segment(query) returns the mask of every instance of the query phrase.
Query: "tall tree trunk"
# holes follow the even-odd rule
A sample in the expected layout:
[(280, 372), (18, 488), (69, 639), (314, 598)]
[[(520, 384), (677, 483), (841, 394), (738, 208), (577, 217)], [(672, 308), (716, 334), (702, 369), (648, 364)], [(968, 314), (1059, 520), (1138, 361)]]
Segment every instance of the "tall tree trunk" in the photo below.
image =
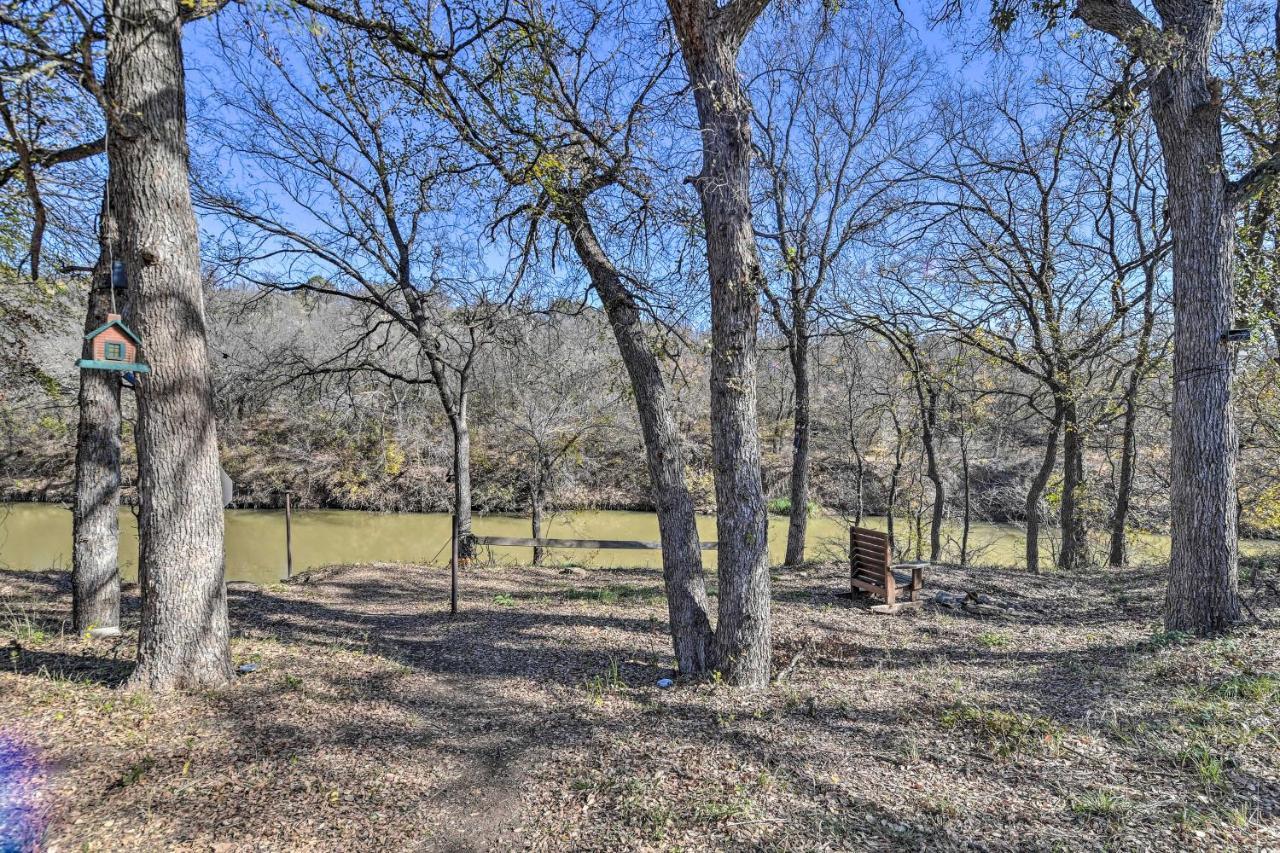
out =
[(921, 561), (923, 554), (924, 528), (924, 516), (925, 496), (923, 478), (917, 475), (917, 497), (914, 515), (914, 551), (913, 560)]
[(1174, 328), (1174, 378), (1171, 453), (1171, 563), (1165, 610), (1165, 629), (1208, 635), (1229, 629), (1239, 617), (1235, 465), (1238, 441), (1231, 403), (1232, 362), (1230, 348), (1221, 337), (1232, 324), (1234, 299), (1232, 269), (1235, 216), (1227, 200), (1221, 127), (1221, 88), (1210, 72), (1210, 48), (1221, 19), (1207, 5), (1167, 10), (1160, 4), (1166, 27), (1176, 26), (1186, 34), (1179, 62), (1158, 74), (1150, 89), (1152, 111), (1165, 159), (1173, 250)]
[(761, 687), (769, 682), (771, 663), (770, 578), (768, 570), (767, 515), (762, 486), (756, 394), (756, 335), (763, 273), (755, 245), (749, 188), (753, 152), (750, 127), (751, 107), (737, 72), (736, 61), (740, 45), (765, 3), (734, 2), (720, 8), (708, 0), (668, 0), (698, 113), (703, 155), (702, 171), (693, 180), (701, 201), (710, 282), (712, 338), (710, 400), (718, 534), (718, 622), (715, 636), (716, 664), (731, 685)]
[[(1189, 3), (1155, 0), (1163, 42), (1171, 46), (1170, 60), (1153, 70), (1149, 90), (1151, 110), (1164, 159), (1173, 250), (1174, 376), (1171, 448), (1171, 560), (1165, 607), (1165, 629), (1208, 635), (1230, 628), (1239, 616), (1235, 465), (1238, 441), (1231, 404), (1232, 350), (1221, 338), (1232, 322), (1234, 302), (1232, 266), (1235, 223), (1235, 190), (1229, 198), (1222, 135), (1222, 87), (1211, 71), (1212, 46), (1223, 21), (1223, 0)], [(1130, 4), (1107, 0), (1079, 0), (1073, 13), (1091, 27), (1114, 36), (1136, 54), (1147, 48), (1156, 25)]]
[(960, 564), (963, 568), (968, 565), (969, 541), (971, 526), (971, 481), (970, 462), (968, 448), (968, 434), (967, 429), (961, 428), (959, 435), (959, 444), (961, 459), (962, 497), (962, 527), (960, 547)]
[(865, 510), (865, 462), (863, 456), (855, 447), (856, 462), (855, 467), (855, 525), (861, 525)]
[[(79, 635), (93, 628), (118, 627), (120, 618), (120, 577), (118, 565), (121, 437), (120, 376), (115, 372), (99, 370), (80, 370), (79, 419), (76, 444), (72, 582), (74, 631)], [(84, 324), (86, 334), (102, 324), (111, 308), (111, 279), (104, 234), (104, 249), (92, 276)], [(93, 358), (88, 340), (83, 342), (83, 358)], [(104, 210), (102, 222), (107, 223), (109, 214)]]
[(138, 391), (139, 539), (143, 602), (137, 665), (129, 683), (154, 690), (222, 686), (231, 676), (224, 568), (224, 528), (217, 435), (209, 368), (198, 239), (188, 180), (184, 75), (178, 0), (108, 0), (107, 58), (110, 188), (113, 208), (119, 216), (119, 234), (136, 331), (142, 339), (141, 355), (151, 366)]
[(597, 239), (585, 209), (579, 206), (568, 211), (565, 224), (570, 228), (576, 252), (602, 302), (633, 389), (644, 443), (651, 488), (657, 513), (662, 549), (663, 573), (674, 652), (680, 673), (692, 675), (704, 673), (709, 669), (712, 633), (694, 505), (685, 480), (685, 454), (672, 400), (660, 367), (644, 331), (640, 309), (632, 293), (623, 284), (622, 276)]
[(1029, 485), (1025, 505), (1025, 513), (1027, 529), (1026, 551), (1027, 570), (1038, 574), (1040, 570), (1040, 561), (1039, 542), (1041, 522), (1040, 513), (1040, 502), (1057, 460), (1057, 450), (1063, 415), (1061, 408), (1056, 406), (1050, 428), (1046, 436), (1044, 453), (1041, 465)]
[(1086, 567), (1090, 561), (1086, 521), (1081, 503), (1086, 488), (1084, 468), (1084, 438), (1075, 402), (1069, 399), (1062, 402), (1063, 420), (1063, 438), (1062, 442), (1064, 477), (1059, 517), (1062, 540), (1062, 547), (1059, 557), (1059, 567), (1064, 570), (1074, 570)]
[(937, 392), (932, 388), (928, 388), (922, 396), (922, 443), (926, 458), (926, 474), (933, 487), (933, 498), (930, 528), (930, 563), (940, 563), (942, 554), (942, 529), (944, 518), (946, 499), (945, 483), (940, 470), (936, 444), (937, 414)]
[(846, 399), (849, 422), (849, 430), (848, 437), (850, 448), (855, 458), (855, 526), (860, 526), (865, 510), (865, 459), (858, 444), (854, 408), (854, 396), (852, 388), (849, 388)]
[(786, 551), (784, 563), (792, 567), (803, 563), (805, 556), (805, 544), (809, 514), (809, 482), (811, 427), (811, 401), (809, 371), (809, 340), (807, 319), (802, 310), (798, 310), (794, 319), (794, 334), (790, 349), (790, 357), (793, 373), (795, 403), (794, 416), (793, 451), (790, 488), (790, 513)]

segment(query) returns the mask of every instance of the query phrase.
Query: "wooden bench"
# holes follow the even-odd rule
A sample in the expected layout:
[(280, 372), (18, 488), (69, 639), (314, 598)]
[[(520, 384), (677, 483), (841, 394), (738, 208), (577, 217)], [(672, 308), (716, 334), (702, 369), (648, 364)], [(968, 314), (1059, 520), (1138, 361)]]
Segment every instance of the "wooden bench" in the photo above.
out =
[[(885, 604), (873, 606), (871, 610), (881, 613), (895, 613), (906, 607), (920, 607), (919, 593), (923, 586), (923, 569), (929, 563), (917, 562), (894, 564), (891, 556), (889, 539), (886, 533), (866, 528), (850, 527), (850, 574), (851, 592), (855, 595), (860, 591), (884, 598)], [(907, 602), (897, 601), (899, 593), (907, 593)], [(895, 573), (894, 569), (910, 569), (910, 574)]]

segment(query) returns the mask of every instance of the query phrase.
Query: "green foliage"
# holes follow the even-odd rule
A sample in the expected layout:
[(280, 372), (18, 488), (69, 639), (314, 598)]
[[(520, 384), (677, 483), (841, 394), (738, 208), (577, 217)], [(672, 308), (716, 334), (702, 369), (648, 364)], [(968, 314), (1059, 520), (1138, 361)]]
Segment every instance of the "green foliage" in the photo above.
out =
[(993, 649), (1005, 648), (1011, 644), (1011, 638), (1006, 634), (1000, 632), (988, 631), (979, 634), (977, 638), (979, 644), (989, 649)]
[(1212, 750), (1208, 744), (1196, 742), (1189, 745), (1180, 751), (1177, 756), (1179, 765), (1194, 772), (1206, 789), (1219, 789), (1226, 786), (1227, 780), (1224, 760)]
[(1232, 677), (1215, 687), (1212, 692), (1216, 695), (1227, 699), (1242, 700), (1258, 703), (1280, 702), (1280, 677), (1269, 674), (1260, 674), (1242, 673)]
[[(780, 497), (768, 501), (767, 507), (768, 513), (779, 515), (789, 515), (791, 511), (791, 501), (789, 497)], [(817, 513), (819, 509), (817, 503), (813, 501), (808, 501), (808, 511), (811, 516)]]
[(605, 696), (622, 689), (627, 686), (620, 676), (620, 666), (617, 659), (611, 656), (604, 673), (587, 678), (584, 686), (594, 704), (601, 704)]
[(1148, 642), (1149, 646), (1154, 649), (1162, 649), (1167, 647), (1184, 645), (1190, 642), (1194, 639), (1192, 635), (1186, 632), (1174, 630), (1176, 631), (1157, 631), (1153, 632)]
[(1034, 749), (1055, 749), (1061, 740), (1063, 733), (1062, 727), (1048, 718), (1032, 715), (964, 704), (960, 704), (944, 709), (939, 722), (946, 728), (966, 731), (988, 747), (997, 756), (1005, 757)]
[(1108, 819), (1116, 819), (1130, 809), (1131, 805), (1125, 798), (1104, 789), (1097, 789), (1080, 795), (1072, 799), (1070, 805), (1071, 811), (1078, 816)]

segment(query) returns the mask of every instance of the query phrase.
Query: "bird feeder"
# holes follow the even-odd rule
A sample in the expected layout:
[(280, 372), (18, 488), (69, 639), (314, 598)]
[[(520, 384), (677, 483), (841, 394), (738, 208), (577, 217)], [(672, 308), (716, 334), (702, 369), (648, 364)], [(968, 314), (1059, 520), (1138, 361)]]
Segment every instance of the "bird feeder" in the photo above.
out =
[(149, 366), (138, 359), (138, 349), (141, 344), (140, 338), (122, 322), (119, 314), (108, 314), (104, 324), (84, 336), (90, 343), (90, 358), (78, 360), (77, 365), (82, 369), (100, 369), (138, 374), (151, 372)]

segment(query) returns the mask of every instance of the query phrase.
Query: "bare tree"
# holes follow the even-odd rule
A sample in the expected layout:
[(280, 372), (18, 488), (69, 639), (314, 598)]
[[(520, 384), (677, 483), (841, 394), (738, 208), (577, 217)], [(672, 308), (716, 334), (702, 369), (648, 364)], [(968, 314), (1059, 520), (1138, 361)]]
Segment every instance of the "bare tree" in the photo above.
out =
[(1136, 225), (1097, 200), (1111, 192), (1076, 162), (1106, 153), (1086, 132), (1087, 109), (1062, 89), (1041, 91), (1043, 109), (1025, 109), (1028, 94), (1006, 86), (989, 105), (962, 95), (958, 113), (944, 106), (944, 137), (936, 153), (918, 172), (933, 187), (911, 236), (930, 252), (908, 275), (895, 263), (892, 302), (906, 295), (908, 313), (927, 323), (939, 321), (967, 346), (998, 360), (1036, 382), (1039, 389), (1023, 398), (1047, 423), (1042, 462), (1030, 481), (1026, 503), (1028, 568), (1039, 569), (1039, 503), (1054, 469), (1061, 438), (1063, 479), (1058, 517), (1064, 542), (1058, 559), (1062, 568), (1075, 568), (1091, 562), (1084, 501), (1087, 487), (1084, 454), (1088, 432), (1099, 413), (1098, 356), (1115, 348), (1123, 338), (1122, 320), (1142, 302), (1146, 279), (1137, 273), (1163, 250), (1159, 245), (1134, 244), (1119, 230)]
[(794, 422), (790, 493), (790, 515), (785, 564), (803, 563), (810, 499), (811, 396), (810, 353), (818, 298), (861, 239), (894, 210), (899, 162), (920, 133), (920, 124), (911, 118), (913, 103), (927, 79), (925, 64), (903, 21), (876, 17), (871, 9), (853, 8), (826, 17), (803, 14), (795, 18), (782, 15), (767, 36), (756, 40), (746, 63), (755, 73), (749, 87), (756, 110), (752, 113), (758, 157), (758, 235), (764, 244), (764, 302), (786, 345), (794, 387)]
[(1238, 440), (1231, 403), (1232, 352), (1223, 337), (1234, 319), (1234, 244), (1237, 211), (1280, 176), (1280, 152), (1272, 151), (1232, 180), (1223, 146), (1223, 87), (1211, 68), (1211, 55), (1223, 18), (1224, 0), (1192, 4), (1153, 0), (1159, 24), (1127, 0), (1078, 0), (1070, 15), (1115, 40), (1122, 52), (1125, 67), (1135, 72), (1125, 97), (1145, 91), (1161, 145), (1167, 178), (1172, 247), (1175, 324), (1172, 444), (1172, 552), (1165, 612), (1165, 628), (1210, 635), (1231, 628), (1239, 614), (1237, 567), (1238, 552), (1235, 472)]
[[(548, 498), (560, 471), (576, 456), (583, 456), (584, 445), (612, 427), (621, 395), (616, 384), (620, 372), (600, 346), (578, 347), (585, 341), (598, 340), (604, 329), (592, 314), (552, 321), (535, 316), (522, 318), (507, 328), (493, 360), (494, 375), (490, 383), (495, 403), (508, 413), (505, 431), (511, 440), (503, 443), (523, 458), (531, 515), (532, 538), (542, 538)], [(534, 547), (533, 565), (542, 565), (544, 554), (542, 547)], [(572, 348), (566, 340), (569, 335), (575, 340)]]
[[(651, 192), (640, 150), (655, 143), (649, 116), (672, 57), (671, 51), (653, 52), (650, 35), (631, 21), (629, 6), (603, 3), (552, 9), (536, 1), (506, 7), (480, 24), (467, 18), (447, 21), (434, 44), (422, 44), (398, 24), (388, 33), (386, 21), (312, 0), (302, 4), (339, 23), (368, 34), (384, 71), (452, 124), (460, 144), (484, 157), (506, 188), (495, 201), (495, 222), (508, 225), (520, 220), (553, 233), (552, 260), (559, 254), (564, 235), (605, 310), (631, 381), (644, 439), (648, 471), (659, 522), (672, 639), (680, 672), (699, 675), (709, 667), (711, 630), (693, 502), (687, 485), (684, 443), (678, 429), (673, 397), (659, 357), (670, 344), (646, 318), (656, 314), (657, 291), (644, 273), (644, 243), (635, 241), (636, 226), (647, 227)], [(409, 5), (391, 4), (369, 10), (395, 11), (427, 32), (440, 25)]]
[[(29, 269), (32, 280), (40, 277), (48, 230), (52, 224), (61, 260), (66, 261), (79, 229), (74, 212), (83, 201), (73, 186), (96, 185), (101, 178), (83, 166), (104, 150), (104, 135), (93, 130), (104, 123), (104, 96), (98, 68), (104, 36), (101, 17), (77, 0), (53, 0), (42, 4), (0, 8), (0, 48), (7, 59), (4, 71), (16, 81), (0, 91), (0, 117), (14, 161), (0, 172), (0, 186), (14, 178), (22, 180), (30, 207)], [(102, 371), (80, 371), (78, 404), (79, 418), (76, 446), (72, 578), (73, 625), (77, 632), (119, 625), (118, 512), (120, 497), (120, 386), (118, 374)], [(113, 305), (108, 250), (110, 212), (102, 209), (97, 261), (89, 268), (84, 332), (98, 328)], [(127, 310), (122, 291), (118, 311)]]
[[(327, 360), (299, 367), (299, 375), (371, 371), (392, 381), (433, 385), (449, 423), (453, 445), (452, 483), (464, 558), (469, 558), (472, 510), (469, 413), (472, 378), (478, 354), (491, 341), (494, 318), (519, 287), (524, 262), (518, 255), (509, 268), (497, 260), (501, 246), (484, 248), (456, 235), (458, 218), (465, 217), (466, 177), (476, 165), (443, 145), (428, 109), (373, 73), (374, 58), (363, 35), (344, 27), (324, 27), (303, 11), (290, 18), (297, 26), (280, 28), (272, 16), (248, 10), (242, 18), (250, 35), (227, 43), (224, 54), (238, 84), (207, 118), (221, 127), (225, 147), (263, 171), (281, 202), (204, 185), (200, 205), (231, 223), (220, 258), (240, 278), (268, 288), (320, 294), (353, 302), (362, 315)], [(418, 357), (400, 368), (382, 357), (407, 338)], [(228, 111), (240, 120), (226, 128)]]

